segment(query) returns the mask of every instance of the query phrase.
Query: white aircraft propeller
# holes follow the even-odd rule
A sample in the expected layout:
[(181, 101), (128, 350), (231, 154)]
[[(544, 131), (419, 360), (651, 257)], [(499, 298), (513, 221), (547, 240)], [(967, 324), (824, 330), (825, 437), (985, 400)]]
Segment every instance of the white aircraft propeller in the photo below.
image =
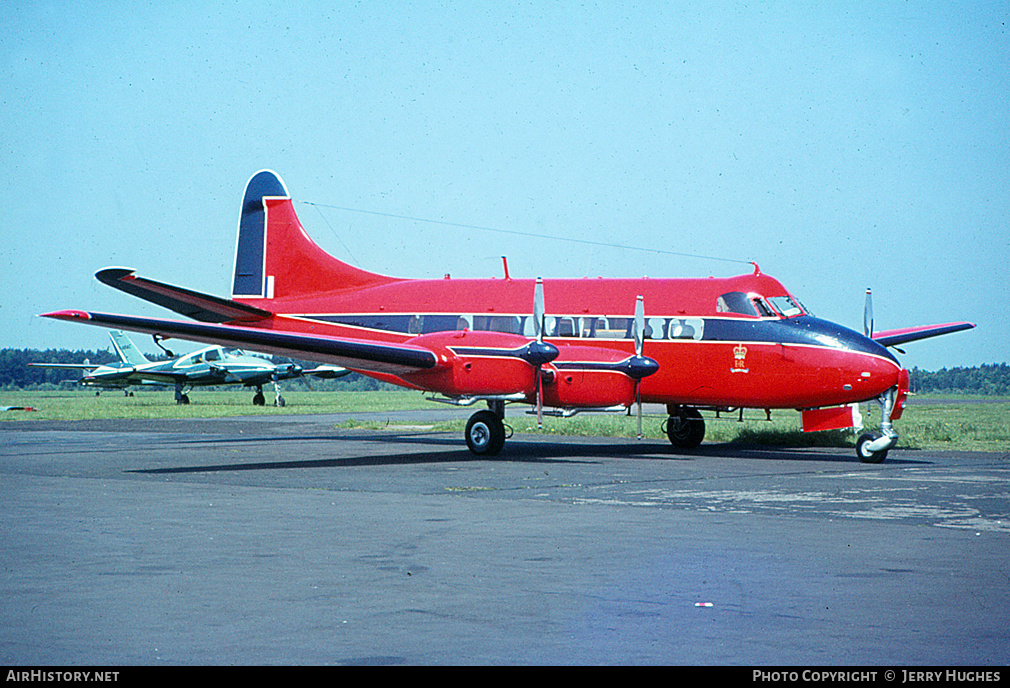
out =
[[(633, 325), (633, 337), (635, 345), (635, 353), (636, 357), (641, 358), (643, 353), (645, 326), (644, 305), (644, 300), (642, 295), (638, 295), (636, 301), (635, 313)], [(637, 427), (637, 439), (642, 440), (642, 412), (641, 389), (641, 378), (637, 378), (636, 383)]]
[(867, 287), (865, 294), (865, 296), (863, 323), (864, 335), (867, 337), (872, 337), (874, 325), (872, 303), (872, 296), (871, 289)]

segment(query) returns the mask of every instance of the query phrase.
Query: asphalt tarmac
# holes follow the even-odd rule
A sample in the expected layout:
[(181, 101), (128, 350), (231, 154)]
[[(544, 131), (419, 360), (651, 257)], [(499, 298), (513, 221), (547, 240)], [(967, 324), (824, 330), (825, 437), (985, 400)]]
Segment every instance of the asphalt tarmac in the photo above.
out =
[(679, 456), (665, 442), (516, 435), (496, 460), (475, 460), (460, 437), (407, 428), (374, 431), (335, 429), (339, 415), (215, 420), (55, 422), (21, 421), (0, 424), (0, 663), (7, 665), (432, 665), (600, 664), (877, 666), (1006, 665), (1010, 659), (1010, 453), (956, 453), (893, 450), (882, 465), (860, 465), (851, 449), (742, 449), (713, 443)]

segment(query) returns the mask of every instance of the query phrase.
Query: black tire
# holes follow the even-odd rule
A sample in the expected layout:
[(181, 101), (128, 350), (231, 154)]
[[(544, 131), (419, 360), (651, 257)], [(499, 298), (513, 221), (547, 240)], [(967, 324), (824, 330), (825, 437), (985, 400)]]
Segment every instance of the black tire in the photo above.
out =
[(679, 449), (694, 449), (702, 443), (705, 435), (705, 423), (700, 413), (696, 409), (686, 408), (678, 415), (672, 415), (667, 419), (666, 430), (668, 438), (673, 446)]
[(465, 439), (468, 447), (473, 454), (480, 456), (497, 456), (504, 446), (505, 438), (505, 431), (503, 422), (495, 413), (486, 410), (474, 413), (468, 421), (465, 431)]
[(260, 392), (258, 392), (254, 395), (252, 403), (256, 406), (265, 406), (265, 396)]
[(878, 464), (883, 462), (888, 454), (888, 450), (878, 451), (874, 452), (868, 449), (868, 445), (883, 436), (880, 432), (868, 432), (860, 436), (856, 444), (856, 452), (859, 459), (862, 463)]

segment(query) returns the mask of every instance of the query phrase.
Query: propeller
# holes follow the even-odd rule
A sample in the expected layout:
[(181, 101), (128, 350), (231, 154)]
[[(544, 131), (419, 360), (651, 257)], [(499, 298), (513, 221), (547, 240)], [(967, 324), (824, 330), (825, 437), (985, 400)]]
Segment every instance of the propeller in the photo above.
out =
[[(865, 337), (873, 338), (874, 324), (871, 289), (867, 287), (864, 309), (863, 326)], [(889, 344), (889, 346), (902, 354), (906, 354), (905, 350), (893, 344)]]
[(637, 409), (638, 439), (642, 439), (642, 412), (641, 379), (654, 373), (659, 369), (659, 364), (654, 360), (643, 355), (645, 328), (644, 299), (642, 295), (637, 295), (635, 311), (632, 327), (632, 336), (635, 348), (635, 356), (629, 360), (625, 372), (635, 380), (635, 393)]
[[(636, 301), (635, 314), (633, 324), (633, 336), (635, 347), (635, 352), (636, 358), (642, 359), (644, 340), (645, 323), (644, 312), (644, 300), (642, 295), (638, 295)], [(642, 430), (641, 378), (637, 378), (636, 383), (637, 429), (637, 437), (640, 441), (643, 435)]]
[(543, 384), (543, 365), (555, 359), (561, 353), (554, 345), (544, 342), (545, 326), (545, 304), (543, 283), (542, 278), (537, 278), (534, 295), (534, 304), (533, 311), (535, 340), (527, 345), (521, 357), (535, 368), (535, 379), (537, 402), (538, 427), (542, 430)]
[(871, 288), (866, 288), (865, 298), (863, 322), (864, 336), (872, 338), (874, 322), (873, 318), (872, 299)]
[[(542, 278), (537, 277), (534, 296), (534, 332), (537, 344), (542, 346), (545, 327), (545, 304), (543, 283)], [(537, 400), (537, 414), (538, 430), (542, 430), (543, 386), (542, 364), (536, 366), (535, 377)]]

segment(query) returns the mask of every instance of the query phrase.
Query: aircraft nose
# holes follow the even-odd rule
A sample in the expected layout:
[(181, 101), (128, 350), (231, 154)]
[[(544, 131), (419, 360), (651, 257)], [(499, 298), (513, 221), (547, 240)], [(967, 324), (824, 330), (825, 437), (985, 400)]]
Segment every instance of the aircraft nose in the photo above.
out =
[(895, 366), (900, 367), (900, 363), (890, 351), (884, 346), (863, 334), (829, 321), (819, 319), (807, 316), (787, 320), (783, 322), (794, 328), (799, 338), (813, 344), (838, 350), (870, 355), (885, 359)]
[(895, 357), (885, 347), (862, 334), (828, 321), (807, 317), (784, 321), (795, 330), (788, 336), (794, 344), (806, 344), (802, 348), (809, 353), (811, 366), (816, 369), (821, 388), (838, 403), (848, 403), (872, 399), (898, 384), (902, 367)]

